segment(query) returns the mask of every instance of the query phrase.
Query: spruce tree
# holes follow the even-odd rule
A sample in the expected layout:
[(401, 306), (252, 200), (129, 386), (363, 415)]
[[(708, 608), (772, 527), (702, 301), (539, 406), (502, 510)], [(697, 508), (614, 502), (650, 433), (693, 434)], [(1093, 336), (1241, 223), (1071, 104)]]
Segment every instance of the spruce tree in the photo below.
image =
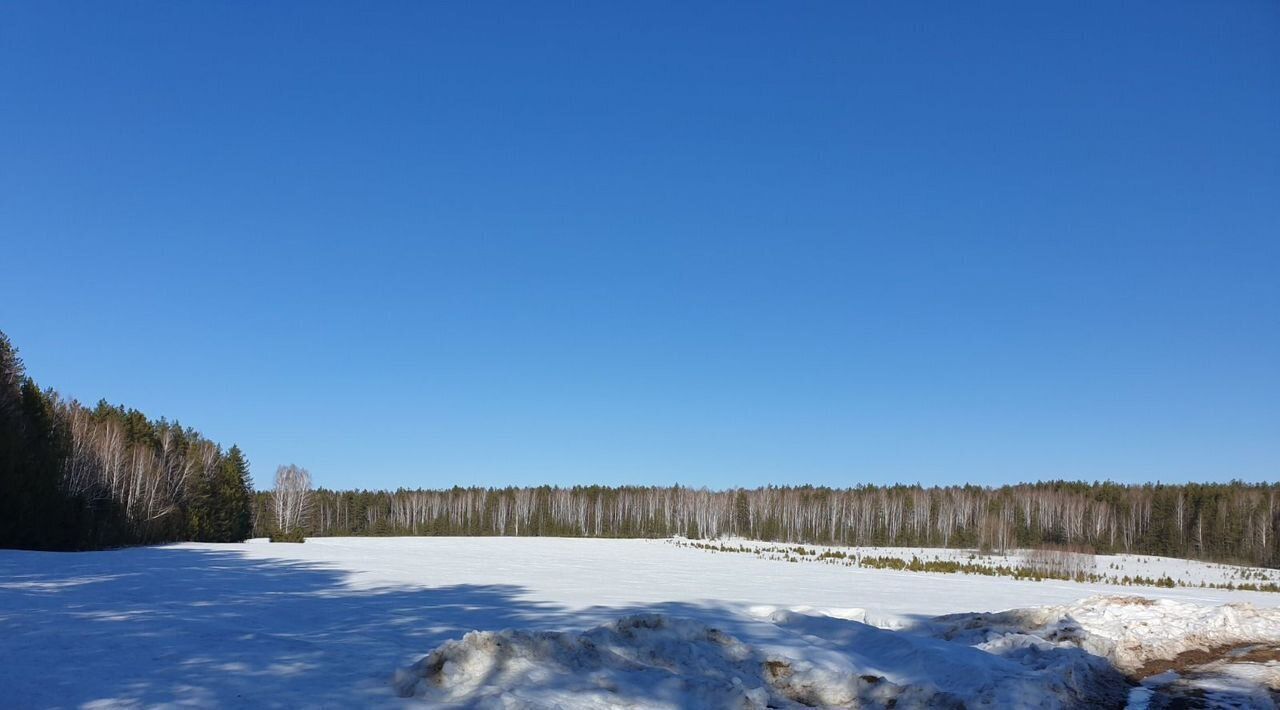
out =
[(253, 492), (248, 463), (238, 446), (233, 445), (223, 460), (221, 468), (222, 474), (218, 494), (223, 507), (224, 541), (233, 542), (241, 542), (252, 535), (252, 519)]

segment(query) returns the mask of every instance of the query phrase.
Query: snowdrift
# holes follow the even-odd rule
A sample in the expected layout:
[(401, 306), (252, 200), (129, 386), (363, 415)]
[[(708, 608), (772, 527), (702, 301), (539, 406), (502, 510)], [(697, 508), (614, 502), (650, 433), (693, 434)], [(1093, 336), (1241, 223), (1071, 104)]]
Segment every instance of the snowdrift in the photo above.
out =
[[(1153, 673), (1151, 663), (1193, 652), (1221, 653), (1250, 644), (1280, 644), (1280, 609), (1259, 609), (1245, 603), (1215, 606), (1133, 597), (1097, 596), (1070, 604), (936, 617), (899, 632), (858, 622), (859, 610), (803, 611), (756, 608), (754, 616), (770, 630), (751, 643), (699, 621), (656, 614), (633, 615), (585, 632), (477, 631), (442, 645), (395, 677), (396, 691), (437, 705), (475, 707), (655, 708), (946, 707), (1033, 708), (1121, 707), (1129, 696), (1132, 679)], [(1238, 663), (1213, 671), (1213, 683), (1220, 684), (1231, 674), (1242, 688), (1231, 697), (1267, 699), (1276, 671), (1275, 664), (1243, 666)], [(1147, 687), (1157, 688), (1179, 677), (1175, 673), (1158, 675)], [(1200, 693), (1210, 689), (1202, 665)]]
[(1137, 675), (1153, 661), (1170, 660), (1188, 652), (1213, 650), (1253, 643), (1280, 644), (1280, 608), (1261, 609), (1249, 604), (1203, 605), (1172, 600), (1122, 596), (1096, 596), (1071, 604), (1026, 608), (993, 613), (956, 614), (937, 617), (924, 626), (936, 637), (975, 646), (994, 653), (1006, 654), (1025, 647), (1075, 647), (1104, 658), (1125, 674)]
[(436, 704), (472, 707), (676, 708), (925, 707), (1042, 707), (1117, 706), (1127, 695), (1125, 679), (1105, 662), (1078, 649), (1049, 649), (1028, 663), (926, 636), (883, 630), (854, 621), (782, 611), (769, 618), (779, 629), (778, 641), (763, 650), (700, 622), (654, 614), (630, 616), (584, 633), (509, 631), (469, 633), (460, 640), (447, 642), (396, 676), (397, 692)]

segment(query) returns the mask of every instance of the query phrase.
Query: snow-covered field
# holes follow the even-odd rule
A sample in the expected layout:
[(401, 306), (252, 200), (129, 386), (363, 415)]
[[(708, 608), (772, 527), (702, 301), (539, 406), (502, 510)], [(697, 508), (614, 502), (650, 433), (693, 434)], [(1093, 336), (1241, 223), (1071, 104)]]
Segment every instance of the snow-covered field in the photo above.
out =
[(1280, 570), (1147, 555), (1122, 554), (1104, 555), (1073, 553), (1053, 553), (1031, 550), (1011, 550), (1005, 553), (981, 553), (976, 550), (909, 547), (854, 547), (780, 543), (728, 538), (706, 541), (675, 538), (669, 543), (708, 551), (753, 555), (766, 559), (852, 566), (866, 565), (867, 558), (930, 562), (949, 562), (992, 570), (1001, 568), (1027, 570), (1049, 567), (1069, 568), (1071, 572), (1079, 571), (1101, 583), (1137, 587), (1158, 586), (1150, 583), (1165, 578), (1178, 587), (1261, 587), (1268, 591), (1280, 584)]
[[(367, 707), (450, 701), (469, 703), (517, 699), (536, 704), (595, 698), (601, 705), (697, 707), (721, 704), (853, 703), (939, 706), (958, 699), (974, 704), (1052, 706), (1060, 701), (1111, 701), (1129, 692), (1112, 663), (1126, 673), (1148, 660), (1142, 649), (1178, 650), (1241, 643), (1280, 644), (1280, 594), (1196, 588), (1157, 589), (792, 563), (744, 554), (712, 553), (662, 541), (523, 538), (321, 538), (302, 544), (188, 544), (93, 553), (0, 552), (0, 705), (7, 707), (217, 706), (222, 707)], [(1275, 662), (1263, 660), (1219, 675), (1274, 675)], [(1162, 601), (1155, 604), (1089, 597), (1135, 594)], [(978, 614), (1044, 605), (1056, 608), (990, 616)]]

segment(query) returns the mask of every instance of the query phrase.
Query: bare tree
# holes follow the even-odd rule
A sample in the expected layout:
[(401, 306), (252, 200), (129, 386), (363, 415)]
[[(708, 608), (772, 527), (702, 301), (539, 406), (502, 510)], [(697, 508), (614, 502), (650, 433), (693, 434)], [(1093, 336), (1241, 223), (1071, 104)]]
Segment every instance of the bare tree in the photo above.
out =
[(277, 526), (283, 534), (301, 530), (309, 513), (311, 493), (311, 475), (306, 469), (292, 464), (278, 467), (275, 479), (275, 488), (272, 494), (272, 502)]

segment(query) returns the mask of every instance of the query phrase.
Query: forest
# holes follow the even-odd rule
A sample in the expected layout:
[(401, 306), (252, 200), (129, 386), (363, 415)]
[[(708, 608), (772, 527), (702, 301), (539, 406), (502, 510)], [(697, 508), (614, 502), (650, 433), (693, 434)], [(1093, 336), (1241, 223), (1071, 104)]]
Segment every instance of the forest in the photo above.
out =
[(225, 450), (195, 430), (164, 419), (153, 420), (138, 411), (100, 401), (93, 409), (61, 397), (54, 389), (41, 389), (28, 375), (15, 347), (0, 331), (0, 547), (45, 550), (82, 550), (186, 540), (223, 542), (244, 540), (251, 534), (253, 491), (248, 462), (236, 446)]
[(247, 459), (235, 445), (226, 450), (192, 428), (101, 401), (92, 409), (35, 384), (7, 337), (0, 331), (0, 547), (70, 550), (180, 541), (238, 541), (255, 536), (465, 535), (607, 537), (665, 537), (679, 534), (694, 539), (736, 536), (769, 541), (819, 544), (960, 547), (993, 550), (1052, 547), (1104, 553), (1128, 552), (1280, 567), (1280, 484), (1239, 482), (1177, 485), (1055, 481), (993, 487), (900, 485), (839, 488), (792, 486), (714, 491), (680, 486), (451, 488), (444, 490), (348, 491), (310, 490), (310, 473), (291, 465), (277, 471), (276, 492), (253, 492)]
[[(818, 544), (959, 547), (993, 550), (1052, 547), (1103, 553), (1129, 552), (1268, 566), (1279, 566), (1280, 484), (1225, 483), (1172, 485), (1063, 482), (1059, 481), (998, 487), (861, 486), (841, 489), (803, 486), (714, 491), (684, 487), (600, 487), (455, 488), (446, 490), (346, 491), (316, 490), (309, 495), (302, 525), (308, 535), (518, 535), (590, 537), (662, 537), (681, 534), (692, 539), (736, 536), (769, 541)], [(260, 493), (255, 502), (259, 536), (272, 530), (271, 496)]]

